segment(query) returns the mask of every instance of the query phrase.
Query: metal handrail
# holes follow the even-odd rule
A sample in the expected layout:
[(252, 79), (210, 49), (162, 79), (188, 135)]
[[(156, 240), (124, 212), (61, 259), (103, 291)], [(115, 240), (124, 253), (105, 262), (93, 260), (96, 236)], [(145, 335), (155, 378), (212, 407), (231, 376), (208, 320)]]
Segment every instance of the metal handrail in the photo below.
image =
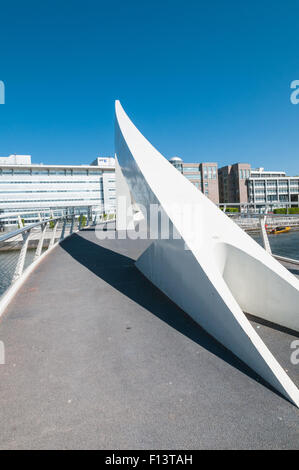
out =
[[(0, 268), (0, 296), (6, 292), (8, 288), (13, 287), (16, 281), (22, 277), (25, 269), (39, 260), (41, 256), (49, 252), (58, 243), (73, 233), (83, 229), (81, 214), (76, 214), (74, 206), (72, 212), (64, 212), (54, 217), (53, 211), (50, 217), (44, 218), (32, 223), (10, 232), (5, 233), (0, 236), (0, 249), (7, 253), (2, 262)], [(93, 221), (89, 210), (88, 212), (85, 226), (96, 225), (97, 221), (97, 216)], [(23, 225), (21, 217), (23, 213), (15, 213), (19, 226)], [(106, 223), (112, 221), (109, 216), (105, 221), (102, 214), (99, 220)], [(35, 251), (33, 255), (26, 257), (32, 247)], [(50, 224), (54, 226), (50, 226), (51, 230), (48, 230)]]
[(16, 236), (25, 232), (30, 231), (34, 228), (49, 222), (53, 222), (53, 221), (62, 219), (66, 216), (58, 216), (60, 217), (45, 219), (43, 220), (26, 226), (11, 232), (8, 232), (7, 234), (0, 236), (0, 243)]
[[(15, 240), (15, 245), (13, 242), (12, 249), (17, 248), (19, 249), (19, 253), (17, 259), (13, 255), (13, 263), (9, 259), (8, 264), (10, 271), (10, 275), (6, 278), (8, 286), (6, 288), (15, 283), (22, 275), (24, 271), (25, 261), (28, 249), (30, 238), (32, 231), (39, 236), (34, 239), (37, 243), (33, 260), (32, 262), (36, 262), (45, 252), (43, 250), (47, 227), (53, 222), (53, 229), (51, 232), (49, 243), (47, 247), (46, 252), (50, 251), (55, 245), (57, 243), (73, 233), (81, 229), (80, 221), (78, 219), (78, 226), (75, 227), (76, 218), (75, 214), (65, 214), (57, 217), (49, 218), (40, 221), (26, 226), (11, 232), (6, 233), (0, 237), (0, 242), (6, 242), (18, 236), (19, 240)], [(56, 233), (59, 221), (63, 222), (60, 235)], [(71, 220), (70, 229), (66, 235), (67, 220)], [(33, 231), (38, 227), (42, 227), (38, 232)], [(8, 248), (12, 245), (8, 244)], [(20, 241), (21, 246), (18, 245)]]
[(277, 255), (273, 255), (274, 258), (280, 261), (289, 262), (287, 263), (293, 264), (297, 266), (299, 265), (299, 260), (290, 258), (283, 256)]

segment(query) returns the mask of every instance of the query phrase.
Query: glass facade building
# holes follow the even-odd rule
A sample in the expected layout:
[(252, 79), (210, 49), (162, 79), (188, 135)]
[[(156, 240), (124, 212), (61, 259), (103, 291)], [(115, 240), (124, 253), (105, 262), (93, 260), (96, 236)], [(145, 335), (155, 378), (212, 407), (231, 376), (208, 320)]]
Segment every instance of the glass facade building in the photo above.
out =
[(99, 157), (90, 165), (55, 165), (33, 164), (30, 156), (23, 156), (13, 155), (9, 157), (0, 157), (0, 213), (11, 212), (22, 212), (52, 210), (74, 207), (88, 208), (93, 213), (110, 213), (115, 212), (115, 159), (110, 157)]
[(266, 203), (284, 204), (285, 203), (299, 203), (299, 177), (289, 177), (283, 172), (266, 171), (262, 168), (252, 170), (248, 182), (248, 202), (261, 204)]
[(246, 163), (237, 163), (220, 168), (218, 172), (219, 176), (219, 185), (220, 203), (248, 203), (260, 205), (271, 204), (279, 205), (290, 204), (296, 205), (299, 201), (299, 177), (288, 177), (284, 171), (267, 171), (262, 168), (252, 169), (250, 164)]

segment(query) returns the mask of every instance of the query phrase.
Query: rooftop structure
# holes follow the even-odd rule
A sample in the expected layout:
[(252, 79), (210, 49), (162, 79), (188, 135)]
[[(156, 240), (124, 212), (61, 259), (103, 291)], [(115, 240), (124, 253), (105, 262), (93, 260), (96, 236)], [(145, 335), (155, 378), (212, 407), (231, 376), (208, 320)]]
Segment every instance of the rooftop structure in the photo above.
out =
[(286, 177), (286, 173), (283, 171), (266, 171), (263, 167), (259, 167), (261, 168), (251, 169), (250, 173), (250, 177), (253, 178), (270, 178), (272, 177), (277, 178), (281, 178)]
[(30, 165), (31, 163), (31, 156), (29, 155), (19, 155), (13, 154), (6, 157), (0, 157), (0, 165)]

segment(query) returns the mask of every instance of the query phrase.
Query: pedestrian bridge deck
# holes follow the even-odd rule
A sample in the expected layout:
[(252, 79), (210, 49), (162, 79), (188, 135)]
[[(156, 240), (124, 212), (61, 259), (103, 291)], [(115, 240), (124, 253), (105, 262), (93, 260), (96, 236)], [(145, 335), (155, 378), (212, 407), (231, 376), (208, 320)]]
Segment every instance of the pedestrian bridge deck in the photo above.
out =
[[(150, 242), (143, 240), (97, 240), (94, 230), (86, 229), (65, 240), (42, 261), (27, 280), (7, 309), (0, 322), (0, 339), (5, 343), (6, 364), (0, 367), (0, 448), (157, 448), (161, 449), (226, 448), (299, 448), (298, 409), (269, 388), (247, 367), (212, 338), (138, 272), (133, 262)], [(291, 335), (254, 322), (265, 342), (272, 343), (279, 341), (278, 360), (287, 361), (293, 379), (299, 371), (289, 361)]]

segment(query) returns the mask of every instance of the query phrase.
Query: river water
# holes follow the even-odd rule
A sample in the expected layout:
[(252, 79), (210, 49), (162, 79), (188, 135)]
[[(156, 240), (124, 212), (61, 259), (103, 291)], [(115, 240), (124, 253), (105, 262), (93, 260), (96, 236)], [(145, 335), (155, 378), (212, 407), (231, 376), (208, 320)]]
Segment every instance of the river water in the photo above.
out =
[[(2, 295), (11, 283), (17, 263), (19, 256), (20, 250), (16, 250), (14, 251), (0, 251), (0, 296)], [(30, 265), (34, 258), (35, 253), (35, 249), (28, 249), (27, 252), (25, 261), (24, 265), (24, 269)]]
[[(294, 259), (299, 260), (299, 231), (292, 231), (288, 233), (284, 233), (276, 235), (268, 234), (270, 244), (272, 251), (272, 253), (278, 255)], [(258, 243), (262, 245), (262, 241), (260, 235), (251, 235)]]

